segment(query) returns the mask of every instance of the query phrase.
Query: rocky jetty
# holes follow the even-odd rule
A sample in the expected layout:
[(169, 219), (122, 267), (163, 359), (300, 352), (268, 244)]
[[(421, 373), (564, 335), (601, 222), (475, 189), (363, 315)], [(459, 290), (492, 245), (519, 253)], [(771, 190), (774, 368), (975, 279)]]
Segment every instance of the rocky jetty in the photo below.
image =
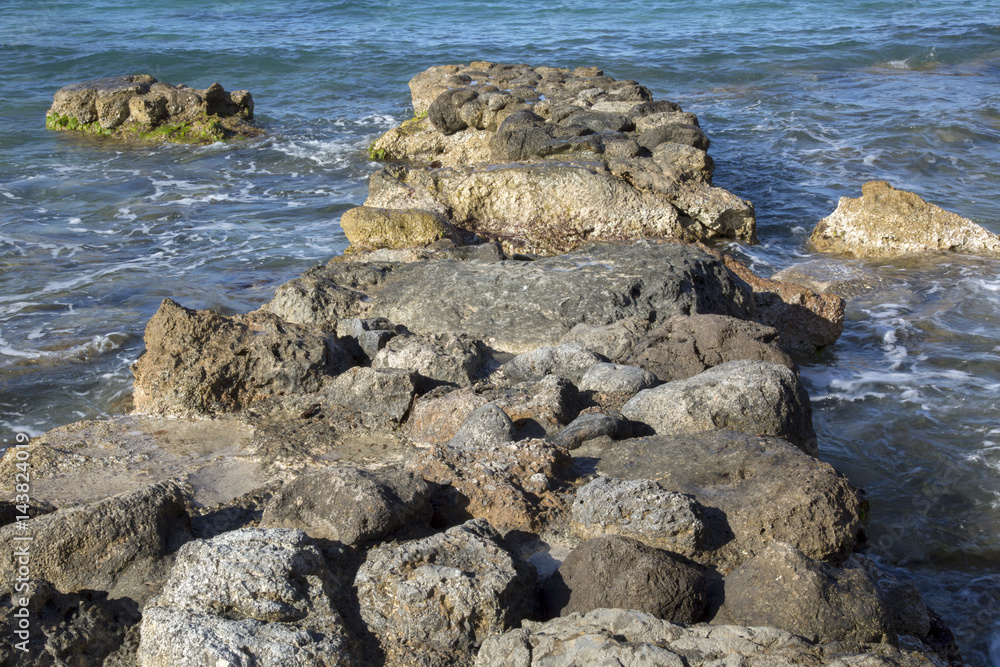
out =
[(885, 181), (874, 181), (863, 184), (861, 198), (842, 197), (836, 210), (817, 224), (810, 238), (811, 244), (817, 251), (875, 258), (892, 257), (918, 253), (947, 251), (968, 254), (1000, 255), (1000, 238), (972, 221), (927, 202), (914, 193), (898, 190)]
[[(424, 232), (408, 237), (416, 247), (351, 252), (288, 282), (257, 312), (226, 316), (165, 301), (146, 329), (146, 351), (135, 365), (135, 414), (58, 428), (3, 457), (0, 473), (13, 477), (25, 455), (32, 464), (32, 506), (3, 512), (0, 615), (9, 624), (26, 608), (34, 621), (23, 651), (0, 647), (4, 664), (89, 664), (118, 665), (549, 665), (554, 664), (961, 665), (950, 634), (912, 586), (883, 572), (864, 553), (868, 507), (863, 493), (824, 461), (793, 355), (831, 337), (835, 325), (820, 315), (835, 299), (772, 281), (748, 282), (743, 266), (701, 246), (661, 238), (585, 244), (552, 257), (512, 256), (498, 240), (472, 245), (464, 229), (426, 208)], [(560, 119), (561, 91), (573, 90), (581, 122), (599, 126), (649, 100), (639, 84), (613, 81), (593, 70), (490, 69), (493, 91), (460, 68), (433, 69), (411, 81), (415, 104), (454, 138), (462, 132), (496, 132), (532, 99)], [(638, 143), (627, 125), (575, 135), (581, 145)], [(17, 589), (19, 543), (31, 535), (30, 577)], [(397, 212), (378, 212), (383, 237), (400, 227)]]
[(46, 115), (46, 127), (53, 130), (69, 130), (95, 135), (112, 136), (123, 139), (159, 142), (206, 143), (259, 136), (263, 131), (253, 124), (254, 103), (251, 94), (245, 90), (226, 92), (220, 84), (215, 83), (203, 90), (160, 82), (150, 75), (130, 75), (90, 80), (66, 86), (55, 93), (53, 103)]

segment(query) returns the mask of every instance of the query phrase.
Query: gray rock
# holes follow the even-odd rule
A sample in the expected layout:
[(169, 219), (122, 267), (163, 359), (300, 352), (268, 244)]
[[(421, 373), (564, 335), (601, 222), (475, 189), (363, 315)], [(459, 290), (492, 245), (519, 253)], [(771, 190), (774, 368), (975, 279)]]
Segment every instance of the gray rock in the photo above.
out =
[(358, 571), (355, 582), (362, 617), (372, 632), (378, 636), (386, 652), (388, 664), (399, 664), (401, 657), (431, 651), (469, 658), (487, 637), (510, 629), (531, 613), (534, 605), (535, 572), (507, 547), (499, 533), (484, 520), (474, 520), (424, 539), (378, 546), (371, 550)]
[(685, 380), (679, 380), (642, 391), (624, 405), (621, 412), (627, 418), (646, 424), (659, 434), (695, 433), (719, 429), (727, 429), (753, 434), (778, 436), (784, 438), (805, 452), (814, 456), (818, 453), (809, 397), (795, 373), (785, 366), (766, 362), (745, 360), (724, 363)]
[(327, 561), (305, 533), (296, 530), (244, 528), (212, 539), (190, 542), (178, 552), (176, 563), (161, 595), (150, 602), (143, 612), (138, 660), (142, 667), (204, 664), (255, 665), (354, 665), (351, 643), (342, 618), (331, 600), (340, 593)]
[(609, 324), (601, 325), (594, 325), (586, 323), (580, 323), (576, 325), (560, 339), (559, 343), (576, 343), (595, 353), (604, 357), (615, 363), (623, 363), (637, 343), (649, 329), (649, 320), (637, 318), (628, 318), (623, 320)]
[(828, 257), (822, 257), (801, 262), (780, 271), (772, 276), (772, 280), (797, 284), (819, 293), (831, 293), (844, 298), (852, 298), (872, 291), (884, 285), (886, 281), (881, 275), (867, 266), (860, 260), (847, 260)]
[(587, 539), (605, 534), (620, 535), (637, 539), (649, 545), (681, 553), (693, 553), (703, 546), (706, 528), (702, 520), (703, 508), (692, 497), (669, 491), (653, 480), (625, 480), (603, 477), (598, 477), (578, 490), (572, 508), (572, 516), (576, 533)]
[(794, 362), (780, 347), (778, 330), (757, 323), (725, 316), (706, 314), (707, 315), (674, 316), (659, 323), (635, 344), (626, 362), (653, 372), (663, 382), (688, 378), (726, 362), (741, 360), (757, 360), (780, 364), (794, 368)]
[(502, 372), (509, 382), (516, 383), (540, 380), (549, 375), (554, 375), (568, 379), (578, 385), (586, 370), (592, 366), (603, 361), (601, 357), (577, 344), (568, 343), (551, 347), (543, 346), (521, 354), (513, 358), (502, 366)]
[(415, 373), (408, 370), (401, 370), (393, 368), (379, 368), (355, 367), (346, 371), (326, 384), (323, 391), (314, 396), (316, 400), (325, 404), (340, 406), (349, 410), (378, 416), (397, 423), (403, 422), (410, 410), (416, 393), (418, 379)]
[(896, 643), (896, 638), (891, 616), (880, 597), (874, 583), (862, 567), (849, 564), (839, 568), (812, 560), (790, 544), (773, 542), (752, 558), (725, 576), (725, 609), (719, 614), (738, 624), (773, 626), (824, 643), (843, 641), (855, 643)]
[(932, 612), (927, 605), (918, 589), (911, 581), (897, 576), (881, 568), (869, 558), (860, 554), (851, 555), (850, 563), (863, 567), (875, 584), (881, 598), (891, 613), (894, 628), (899, 635), (908, 635), (924, 640), (930, 636), (932, 629)]
[(488, 403), (472, 411), (462, 423), (457, 433), (448, 443), (448, 447), (459, 448), (487, 448), (515, 440), (515, 430), (514, 425), (509, 416), (499, 407), (494, 403)]
[[(60, 510), (0, 528), (0, 544), (6, 554), (15, 554), (28, 544), (31, 576), (49, 582), (63, 592), (91, 590), (108, 592), (112, 598), (129, 597), (142, 603), (155, 591), (155, 584), (165, 579), (172, 563), (172, 554), (181, 545), (191, 539), (191, 526), (186, 507), (185, 493), (176, 482), (165, 482), (144, 487), (92, 503)], [(19, 566), (18, 558), (10, 556), (0, 560), (0, 581), (13, 582)], [(30, 543), (17, 539), (29, 535)]]
[(293, 528), (303, 530), (312, 537), (338, 541), (347, 545), (355, 545), (381, 538), (402, 527), (429, 522), (431, 515), (430, 499), (433, 487), (414, 473), (388, 469), (370, 471), (350, 466), (333, 466), (305, 473), (285, 483), (266, 506), (260, 526), (264, 528)]
[(630, 433), (630, 425), (620, 417), (601, 413), (587, 413), (579, 416), (550, 439), (552, 443), (570, 450), (577, 449), (586, 442), (601, 437), (619, 438), (624, 437)]
[(696, 435), (658, 436), (621, 441), (606, 449), (595, 466), (598, 473), (612, 478), (656, 480), (664, 489), (692, 496), (705, 508), (702, 517), (706, 529), (704, 548), (684, 555), (727, 572), (774, 540), (791, 543), (812, 558), (840, 563), (854, 550), (862, 530), (861, 515), (868, 510), (859, 493), (835, 469), (777, 438), (751, 436), (730, 431), (715, 431)]
[(418, 388), (422, 393), (441, 384), (449, 384), (459, 386), (470, 386), (480, 373), (487, 359), (477, 342), (465, 335), (445, 334), (418, 336), (396, 336), (372, 359), (372, 369), (385, 369), (390, 368), (412, 371), (418, 375)]
[(634, 395), (640, 391), (654, 386), (659, 383), (657, 377), (649, 371), (636, 366), (608, 363), (597, 363), (587, 369), (580, 381), (579, 386), (580, 391), (588, 391)]

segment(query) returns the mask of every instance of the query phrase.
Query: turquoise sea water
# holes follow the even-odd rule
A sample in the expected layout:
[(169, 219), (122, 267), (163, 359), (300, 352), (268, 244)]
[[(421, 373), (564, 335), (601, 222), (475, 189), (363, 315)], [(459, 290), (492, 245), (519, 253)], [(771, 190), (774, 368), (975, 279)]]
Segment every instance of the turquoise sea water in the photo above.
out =
[[(428, 66), (482, 59), (562, 66), (597, 65), (614, 77), (635, 79), (699, 116), (713, 143), (717, 183), (756, 203), (761, 245), (734, 248), (766, 275), (811, 256), (803, 244), (814, 224), (868, 180), (883, 179), (1000, 232), (1000, 2), (633, 2), (375, 2), (149, 0), (130, 9), (109, 1), (61, 2), (3, 0), (0, 15), (0, 440), (115, 411), (131, 387), (128, 364), (141, 354), (143, 326), (166, 295), (189, 307), (247, 312), (270, 298), (275, 286), (345, 248), (338, 216), (365, 198), (367, 177), (375, 168), (364, 152), (373, 137), (411, 114), (406, 80)], [(957, 257), (946, 261), (870, 263), (890, 284), (890, 291), (851, 303), (847, 331), (835, 348), (802, 366), (813, 401), (823, 456), (867, 491), (873, 507), (872, 552), (912, 579), (953, 627), (970, 665), (1000, 665), (1000, 301), (1000, 261)], [(135, 147), (47, 132), (43, 117), (57, 88), (86, 78), (145, 72), (172, 83), (251, 89), (268, 138), (232, 146)]]

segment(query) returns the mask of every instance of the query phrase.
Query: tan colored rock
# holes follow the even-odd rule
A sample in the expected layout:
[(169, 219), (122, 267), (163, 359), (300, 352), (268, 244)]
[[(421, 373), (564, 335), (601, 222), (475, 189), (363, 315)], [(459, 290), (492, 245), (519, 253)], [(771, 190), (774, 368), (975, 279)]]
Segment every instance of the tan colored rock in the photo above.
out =
[(869, 181), (862, 186), (862, 197), (855, 199), (842, 196), (834, 213), (819, 222), (811, 235), (810, 242), (815, 249), (821, 252), (850, 254), (861, 257), (888, 257), (932, 251), (949, 251), (974, 254), (1000, 254), (1000, 238), (972, 221), (927, 202), (914, 193), (898, 190), (885, 181)]
[(350, 209), (342, 215), (340, 223), (348, 239), (354, 248), (366, 250), (384, 248), (397, 248), (424, 247), (442, 239), (461, 242), (460, 236), (455, 228), (441, 215), (430, 211), (415, 209), (386, 209), (363, 206)]

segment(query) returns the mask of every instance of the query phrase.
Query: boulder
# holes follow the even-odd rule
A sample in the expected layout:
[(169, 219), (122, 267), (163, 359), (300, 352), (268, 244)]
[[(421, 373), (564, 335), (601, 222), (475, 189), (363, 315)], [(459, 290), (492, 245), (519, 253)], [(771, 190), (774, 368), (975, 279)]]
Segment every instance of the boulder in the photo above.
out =
[(862, 186), (862, 197), (855, 199), (842, 196), (835, 211), (816, 225), (810, 238), (811, 245), (820, 252), (846, 254), (862, 257), (892, 257), (915, 253), (951, 251), (968, 254), (1000, 255), (1000, 238), (972, 221), (927, 202), (914, 193), (898, 190), (885, 181), (869, 181)]
[(351, 365), (348, 355), (330, 339), (304, 327), (291, 324), (263, 311), (228, 318), (213, 312), (186, 309), (166, 298), (146, 327), (144, 353), (133, 366), (135, 412), (145, 414), (210, 414), (240, 411), (255, 401), (270, 396), (318, 391), (325, 378), (335, 375)]
[(340, 224), (353, 249), (399, 248), (422, 247), (443, 239), (461, 242), (459, 232), (442, 216), (430, 211), (415, 209), (385, 209), (363, 206), (350, 209), (342, 214)]
[(719, 614), (728, 621), (741, 625), (776, 627), (822, 643), (845, 641), (856, 644), (873, 643), (897, 643), (891, 615), (880, 597), (875, 584), (861, 566), (849, 564), (839, 568), (809, 558), (788, 543), (772, 542), (756, 555), (725, 576), (725, 608)]
[(868, 506), (858, 491), (828, 464), (819, 461), (779, 438), (754, 436), (727, 431), (716, 431), (695, 435), (658, 436), (625, 440), (614, 443), (601, 453), (595, 470), (604, 476), (629, 480), (655, 480), (665, 490), (691, 496), (703, 507), (704, 539), (702, 548), (688, 552), (679, 543), (676, 550), (698, 562), (729, 571), (773, 541), (788, 542), (812, 558), (837, 564), (846, 560), (860, 540)]
[(46, 127), (53, 130), (71, 130), (126, 139), (157, 142), (204, 143), (260, 136), (264, 132), (253, 123), (254, 104), (251, 94), (244, 90), (227, 93), (218, 82), (203, 90), (159, 82), (151, 75), (131, 75), (84, 81), (63, 87), (55, 93), (53, 103), (46, 115)]
[(590, 412), (582, 414), (549, 439), (552, 443), (569, 450), (577, 449), (585, 443), (589, 441), (604, 437), (615, 439), (621, 439), (631, 434), (630, 424), (619, 415), (614, 415), (597, 412)]
[(287, 482), (274, 495), (264, 510), (260, 526), (264, 528), (292, 528), (302, 530), (312, 537), (336, 541), (351, 546), (382, 538), (396, 530), (411, 525), (429, 522), (432, 513), (430, 499), (433, 487), (412, 472), (388, 469), (370, 471), (351, 466), (333, 466), (304, 473)]
[(847, 260), (830, 257), (822, 257), (797, 263), (774, 274), (771, 279), (775, 281), (798, 284), (817, 293), (829, 293), (847, 299), (861, 295), (883, 286), (886, 281), (877, 272), (866, 266), (859, 260)]
[(584, 322), (577, 324), (569, 331), (559, 339), (559, 344), (575, 343), (615, 363), (624, 363), (638, 342), (650, 328), (649, 320), (636, 317), (632, 317), (608, 324), (600, 325), (589, 324)]
[(684, 562), (667, 551), (651, 547), (635, 539), (616, 535), (608, 535), (587, 540), (574, 549), (544, 586), (543, 596), (548, 616), (566, 616), (573, 613), (585, 614), (595, 609), (606, 608), (635, 609), (673, 622), (692, 623), (701, 618), (706, 606), (706, 581), (700, 569)]
[(509, 416), (499, 407), (494, 403), (488, 403), (471, 412), (462, 423), (454, 437), (448, 442), (448, 446), (454, 448), (468, 448), (475, 449), (492, 447), (510, 442), (515, 439), (515, 427)]
[(661, 381), (666, 382), (688, 378), (726, 362), (741, 360), (759, 360), (795, 368), (794, 361), (779, 347), (777, 330), (755, 322), (719, 315), (674, 316), (661, 322), (636, 343), (626, 362), (652, 372)]
[(442, 384), (469, 386), (480, 374), (487, 359), (479, 343), (467, 336), (450, 333), (416, 336), (395, 336), (372, 359), (372, 369), (398, 369), (417, 374), (417, 389), (423, 392)]
[(616, 393), (634, 395), (640, 391), (658, 385), (658, 379), (652, 372), (636, 366), (608, 363), (598, 363), (589, 367), (583, 375), (578, 384), (580, 390), (602, 393)]
[(352, 642), (333, 600), (342, 593), (326, 559), (305, 533), (295, 530), (246, 528), (206, 540), (197, 540), (182, 547), (162, 593), (144, 608), (137, 663), (142, 667), (205, 664), (254, 665), (355, 665)]
[(419, 382), (418, 376), (413, 371), (393, 368), (383, 368), (355, 367), (349, 369), (326, 383), (321, 391), (308, 399), (318, 401), (321, 406), (338, 406), (354, 412), (359, 412), (391, 422), (402, 423), (411, 409)]
[(688, 434), (721, 429), (728, 429), (747, 433), (782, 437), (809, 454), (816, 456), (818, 452), (809, 399), (796, 374), (786, 366), (762, 361), (743, 360), (724, 363), (685, 380), (676, 380), (652, 389), (642, 391), (624, 405), (621, 412), (627, 418), (647, 425), (659, 434)]
[(383, 645), (388, 664), (414, 664), (416, 655), (442, 655), (467, 662), (486, 638), (514, 627), (533, 611), (535, 582), (534, 570), (506, 546), (500, 535), (486, 521), (476, 519), (423, 539), (382, 545), (370, 550), (358, 571), (355, 582), (362, 618)]
[(411, 468), (426, 479), (442, 486), (435, 501), (435, 522), (450, 526), (472, 518), (482, 518), (505, 534), (515, 530), (538, 532), (552, 517), (566, 510), (566, 504), (560, 493), (562, 486), (571, 473), (571, 460), (564, 450), (542, 440), (529, 440), (476, 448), (459, 448), (443, 445), (435, 446), (417, 455)]
[(0, 581), (13, 582), (20, 567), (27, 564), (31, 577), (45, 580), (63, 592), (104, 591), (112, 598), (130, 598), (142, 604), (155, 592), (156, 584), (166, 578), (175, 551), (192, 537), (184, 490), (175, 482), (164, 482), (133, 490), (97, 502), (60, 510), (0, 528), (0, 543), (6, 556), (0, 560)]
[(566, 343), (555, 346), (542, 346), (516, 356), (501, 367), (503, 375), (509, 382), (516, 383), (539, 380), (548, 375), (554, 375), (568, 379), (578, 385), (585, 372), (593, 365), (604, 361), (601, 357), (577, 344)]
[(670, 491), (655, 481), (642, 479), (628, 480), (604, 477), (598, 477), (579, 489), (571, 509), (574, 531), (585, 539), (606, 535), (620, 535), (640, 540), (649, 545), (679, 553), (691, 554), (704, 547), (706, 527), (702, 519), (705, 510), (693, 497)]

